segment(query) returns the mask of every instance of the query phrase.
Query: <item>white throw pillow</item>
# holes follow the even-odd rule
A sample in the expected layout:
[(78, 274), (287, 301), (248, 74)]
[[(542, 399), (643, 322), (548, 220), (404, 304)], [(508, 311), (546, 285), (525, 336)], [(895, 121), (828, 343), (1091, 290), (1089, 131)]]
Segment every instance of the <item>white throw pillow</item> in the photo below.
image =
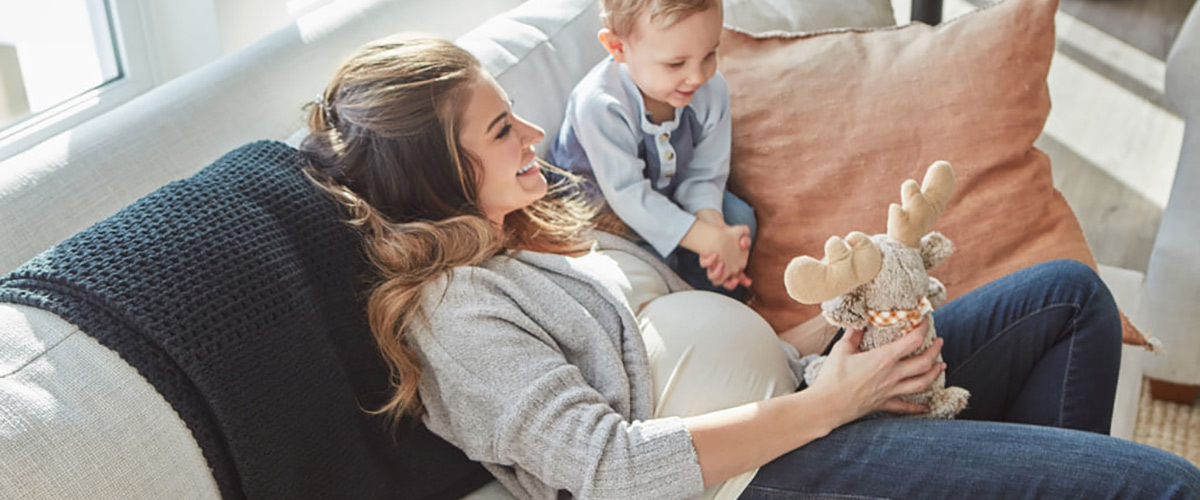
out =
[(757, 34), (776, 31), (789, 32), (809, 32), (848, 27), (882, 27), (895, 25), (894, 11), (889, 0), (724, 0), (724, 24), (739, 30)]
[(473, 54), (513, 100), (515, 113), (546, 130), (547, 138), (536, 148), (539, 155), (543, 154), (563, 121), (567, 100), (576, 83), (597, 63), (607, 55), (596, 36), (600, 28), (599, 5), (595, 0), (531, 0), (504, 14), (493, 18), (459, 38), (456, 43)]

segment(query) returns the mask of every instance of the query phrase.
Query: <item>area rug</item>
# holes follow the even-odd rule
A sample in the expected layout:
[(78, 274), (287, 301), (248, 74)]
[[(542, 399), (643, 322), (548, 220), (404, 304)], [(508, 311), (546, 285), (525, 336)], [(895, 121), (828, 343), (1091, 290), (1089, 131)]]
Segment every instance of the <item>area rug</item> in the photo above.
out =
[(1200, 401), (1188, 405), (1156, 400), (1150, 397), (1149, 383), (1144, 380), (1134, 434), (1134, 441), (1165, 450), (1177, 454), (1200, 467)]

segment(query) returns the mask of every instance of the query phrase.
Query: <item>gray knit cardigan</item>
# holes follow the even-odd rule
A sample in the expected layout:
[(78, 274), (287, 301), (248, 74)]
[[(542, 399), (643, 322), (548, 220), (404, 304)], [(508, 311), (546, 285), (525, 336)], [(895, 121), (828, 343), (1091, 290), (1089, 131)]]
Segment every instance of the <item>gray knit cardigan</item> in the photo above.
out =
[[(491, 258), (480, 266), (459, 268), (431, 286), (423, 298), (424, 318), (409, 329), (409, 341), (425, 367), (418, 389), (426, 409), (425, 422), (432, 431), (465, 451), (469, 458), (481, 462), (517, 497), (553, 500), (564, 492), (581, 499), (683, 499), (704, 490), (696, 450), (680, 417), (652, 419), (653, 383), (641, 334), (624, 297), (571, 267), (569, 257), (530, 252)], [(653, 264), (674, 292), (689, 287), (653, 256), (628, 241), (603, 233), (595, 234), (600, 247), (631, 252)]]

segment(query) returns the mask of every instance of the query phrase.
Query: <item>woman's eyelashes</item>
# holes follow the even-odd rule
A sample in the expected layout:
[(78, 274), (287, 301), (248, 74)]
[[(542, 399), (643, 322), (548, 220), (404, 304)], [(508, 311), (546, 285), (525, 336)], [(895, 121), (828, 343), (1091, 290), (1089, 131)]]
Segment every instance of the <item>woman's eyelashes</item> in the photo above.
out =
[[(512, 127), (511, 121), (506, 123), (499, 132), (496, 137), (497, 140), (502, 139), (511, 131)], [(515, 104), (515, 101), (511, 99), (508, 99), (508, 116), (511, 117), (513, 116), (513, 108)]]

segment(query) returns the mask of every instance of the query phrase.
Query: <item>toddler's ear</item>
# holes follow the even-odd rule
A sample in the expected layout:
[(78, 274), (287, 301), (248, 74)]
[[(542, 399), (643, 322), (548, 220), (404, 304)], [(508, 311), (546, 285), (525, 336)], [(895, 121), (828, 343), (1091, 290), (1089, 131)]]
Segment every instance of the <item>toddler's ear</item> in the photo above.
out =
[(625, 49), (624, 42), (614, 34), (608, 28), (602, 28), (598, 33), (598, 38), (600, 42), (617, 63), (625, 63)]

